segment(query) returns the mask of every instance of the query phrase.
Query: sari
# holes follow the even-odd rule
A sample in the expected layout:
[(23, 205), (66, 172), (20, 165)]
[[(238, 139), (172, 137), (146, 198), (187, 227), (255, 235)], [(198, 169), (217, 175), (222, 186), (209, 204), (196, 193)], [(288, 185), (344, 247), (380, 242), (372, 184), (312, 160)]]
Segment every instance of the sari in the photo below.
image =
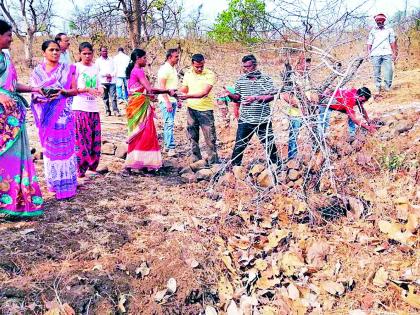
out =
[(129, 169), (141, 169), (145, 168), (149, 170), (155, 170), (162, 167), (162, 158), (156, 130), (154, 123), (154, 110), (151, 104), (150, 98), (144, 94), (144, 88), (140, 83), (139, 79), (145, 76), (143, 69), (135, 67), (131, 73), (128, 85), (129, 86), (130, 94), (126, 113), (128, 121), (128, 151), (125, 164), (125, 167)]
[[(77, 182), (77, 174), (76, 176), (77, 162), (75, 152), (75, 127), (73, 115), (71, 108), (72, 97), (67, 98), (62, 95), (55, 99), (51, 100), (39, 94), (33, 93), (32, 98), (31, 107), (33, 112), (36, 125), (38, 129), (41, 144), (43, 149), (45, 176), (48, 190), (55, 193), (57, 199), (71, 198), (76, 194)], [(47, 72), (44, 62), (33, 70), (31, 77), (31, 81), (33, 85), (46, 88), (71, 89), (72, 80), (75, 70), (74, 66), (60, 63), (53, 69)]]
[(43, 214), (43, 201), (30, 150), (28, 137), (25, 123), (27, 103), (25, 99), (15, 92), (17, 81), (17, 76), (15, 68), (8, 55), (0, 52), (0, 93), (5, 94), (16, 101), (16, 106), (12, 111), (8, 112), (2, 104), (0, 104), (0, 213), (20, 217), (30, 217)]

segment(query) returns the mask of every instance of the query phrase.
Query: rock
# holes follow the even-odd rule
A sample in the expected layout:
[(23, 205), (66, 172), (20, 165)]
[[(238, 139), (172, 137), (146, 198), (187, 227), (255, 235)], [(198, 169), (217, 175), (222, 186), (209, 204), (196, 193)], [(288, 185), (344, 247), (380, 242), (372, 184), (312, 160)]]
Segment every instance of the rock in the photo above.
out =
[(101, 174), (105, 174), (109, 172), (108, 165), (103, 163), (100, 163), (97, 168), (96, 171), (97, 172)]
[(115, 152), (115, 156), (122, 159), (125, 159), (127, 155), (128, 148), (128, 144), (124, 143), (119, 143), (116, 148)]
[(181, 180), (185, 183), (193, 183), (197, 181), (197, 179), (194, 173), (185, 173), (181, 175)]
[(259, 186), (264, 187), (270, 187), (274, 185), (274, 181), (272, 177), (272, 176), (268, 170), (264, 170), (262, 173), (261, 172), (257, 178), (257, 182)]
[(264, 165), (260, 164), (255, 164), (257, 165), (254, 165), (251, 169), (249, 173), (251, 174), (249, 175), (255, 176), (263, 172), (265, 169)]
[(395, 135), (397, 135), (406, 132), (410, 130), (414, 127), (414, 123), (407, 121), (401, 121), (397, 123), (395, 127)]
[(303, 186), (304, 182), (303, 178), (300, 178), (294, 182), (294, 187), (297, 188), (301, 188)]
[(299, 170), (300, 168), (299, 162), (297, 160), (293, 159), (289, 161), (288, 161), (286, 165), (289, 169)]
[(290, 169), (288, 172), (288, 178), (293, 181), (296, 181), (301, 175), (298, 171), (294, 169)]
[(236, 179), (243, 180), (246, 178), (246, 174), (245, 170), (243, 166), (233, 166), (232, 170)]
[(191, 168), (193, 172), (195, 172), (199, 171), (199, 170), (207, 167), (207, 161), (203, 159), (201, 160), (199, 160), (191, 164), (190, 163), (190, 168)]
[(102, 146), (101, 150), (102, 154), (110, 155), (114, 155), (115, 154), (116, 146), (112, 143), (106, 143)]
[(287, 172), (285, 171), (281, 171), (278, 177), (279, 181), (285, 183), (288, 179)]
[(115, 158), (114, 160), (107, 164), (108, 171), (116, 173), (118, 173), (122, 171), (124, 169), (125, 161), (124, 159)]
[(196, 175), (197, 180), (210, 180), (211, 178), (214, 174), (211, 169), (202, 169), (198, 171), (197, 171), (195, 175)]
[(210, 169), (211, 169), (211, 171), (215, 174), (219, 172), (222, 168), (222, 164), (213, 164)]
[(193, 173), (193, 172), (190, 166), (185, 166), (187, 167), (182, 168), (179, 172), (180, 175), (188, 173)]

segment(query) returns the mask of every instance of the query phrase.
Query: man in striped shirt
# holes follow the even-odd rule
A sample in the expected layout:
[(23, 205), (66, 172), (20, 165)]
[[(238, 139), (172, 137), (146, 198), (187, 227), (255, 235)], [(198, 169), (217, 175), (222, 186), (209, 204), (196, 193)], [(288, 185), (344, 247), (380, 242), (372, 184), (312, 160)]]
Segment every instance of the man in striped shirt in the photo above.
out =
[(244, 74), (236, 81), (234, 94), (225, 89), (223, 94), (227, 96), (234, 102), (240, 103), (240, 111), (235, 146), (232, 155), (232, 165), (241, 165), (244, 152), (254, 133), (256, 133), (260, 141), (264, 146), (267, 154), (273, 164), (278, 164), (279, 160), (275, 143), (270, 115), (271, 111), (269, 103), (274, 99), (274, 87), (273, 80), (268, 76), (261, 73), (257, 68), (257, 61), (254, 55), (247, 55), (242, 58), (242, 65)]

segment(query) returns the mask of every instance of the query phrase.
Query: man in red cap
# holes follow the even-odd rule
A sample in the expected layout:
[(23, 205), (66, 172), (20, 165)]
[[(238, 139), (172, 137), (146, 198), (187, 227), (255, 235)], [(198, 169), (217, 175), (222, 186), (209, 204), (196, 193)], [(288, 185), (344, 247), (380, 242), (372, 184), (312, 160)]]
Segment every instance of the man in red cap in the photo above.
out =
[(367, 43), (367, 52), (371, 58), (374, 69), (374, 78), (377, 91), (379, 94), (381, 91), (381, 71), (383, 65), (384, 77), (384, 90), (387, 91), (391, 89), (393, 74), (393, 64), (396, 60), (398, 55), (398, 49), (395, 34), (393, 29), (385, 26), (386, 15), (379, 13), (374, 18), (377, 25), (370, 31)]

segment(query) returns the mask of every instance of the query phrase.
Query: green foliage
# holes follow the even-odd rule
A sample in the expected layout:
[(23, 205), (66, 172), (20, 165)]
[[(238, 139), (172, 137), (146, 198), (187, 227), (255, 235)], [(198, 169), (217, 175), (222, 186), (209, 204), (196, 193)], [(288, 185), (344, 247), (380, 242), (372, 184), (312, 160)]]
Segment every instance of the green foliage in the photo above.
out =
[(264, 26), (266, 22), (267, 15), (266, 11), (265, 2), (260, 0), (230, 0), (228, 9), (220, 13), (217, 18), (216, 22), (213, 26), (213, 30), (209, 32), (209, 36), (220, 43), (224, 43), (238, 41), (245, 44), (251, 44), (259, 41), (258, 32), (264, 30)]
[(382, 167), (386, 170), (391, 171), (395, 171), (400, 169), (404, 167), (405, 165), (406, 160), (406, 156), (404, 154), (398, 153), (397, 153), (395, 149), (388, 149), (386, 146), (382, 147), (382, 153), (379, 160)]

